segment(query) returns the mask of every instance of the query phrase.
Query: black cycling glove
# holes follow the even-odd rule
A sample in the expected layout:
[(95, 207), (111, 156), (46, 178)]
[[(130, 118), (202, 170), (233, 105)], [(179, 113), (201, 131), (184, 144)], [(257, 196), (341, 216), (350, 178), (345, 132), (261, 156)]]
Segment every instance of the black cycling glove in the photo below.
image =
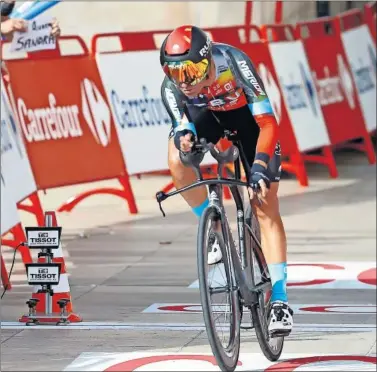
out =
[(195, 133), (192, 131), (187, 129), (183, 129), (185, 130), (177, 131), (175, 134), (174, 139), (174, 143), (177, 149), (180, 150), (180, 137), (185, 136), (188, 134), (191, 134), (191, 141), (194, 142), (195, 140)]
[(254, 163), (251, 168), (251, 173), (249, 181), (250, 186), (254, 189), (259, 189), (259, 181), (262, 180), (265, 182), (267, 188), (270, 188), (270, 183), (269, 170), (264, 167), (260, 164), (256, 163)]

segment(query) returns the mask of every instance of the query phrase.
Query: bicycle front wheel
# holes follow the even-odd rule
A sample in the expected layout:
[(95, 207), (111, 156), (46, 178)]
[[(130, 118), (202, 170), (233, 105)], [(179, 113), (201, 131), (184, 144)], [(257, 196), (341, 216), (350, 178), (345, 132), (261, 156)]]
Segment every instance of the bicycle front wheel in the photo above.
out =
[[(222, 233), (220, 228), (215, 229), (216, 223), (220, 223), (222, 217), (214, 207), (208, 207), (203, 213), (200, 220), (198, 235), (197, 258), (200, 293), (204, 321), (210, 345), (217, 362), (222, 371), (234, 371), (238, 362), (240, 347), (240, 325), (241, 319), (238, 289), (235, 285), (231, 263), (230, 253), (226, 247)], [(215, 265), (208, 265), (208, 252), (212, 243), (215, 237), (216, 238), (222, 253), (222, 262)]]

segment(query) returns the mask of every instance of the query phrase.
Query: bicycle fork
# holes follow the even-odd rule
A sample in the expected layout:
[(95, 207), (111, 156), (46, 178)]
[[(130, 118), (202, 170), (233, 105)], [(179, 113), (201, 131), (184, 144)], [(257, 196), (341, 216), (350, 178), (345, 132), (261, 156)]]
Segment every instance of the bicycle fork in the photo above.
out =
[[(239, 254), (231, 230), (225, 209), (222, 203), (221, 194), (221, 186), (215, 185), (209, 185), (209, 204), (217, 209), (218, 214), (225, 218), (221, 218), (221, 227), (227, 251), (228, 266), (230, 270), (230, 290), (232, 291), (239, 290), (244, 306), (250, 307), (258, 303), (258, 298), (257, 294), (252, 287), (254, 285), (251, 273), (246, 255), (245, 238), (245, 224), (242, 201), (239, 194), (231, 186), (231, 190), (236, 201), (237, 209), (237, 227), (240, 239), (240, 247)], [(248, 283), (253, 284), (250, 287)]]

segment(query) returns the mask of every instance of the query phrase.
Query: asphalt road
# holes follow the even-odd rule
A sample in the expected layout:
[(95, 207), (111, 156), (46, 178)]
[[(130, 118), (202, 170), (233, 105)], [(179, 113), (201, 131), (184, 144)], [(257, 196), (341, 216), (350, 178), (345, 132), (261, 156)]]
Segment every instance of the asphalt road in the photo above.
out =
[[(97, 196), (87, 200), (70, 213), (58, 215), (63, 231), (63, 249), (68, 269), (74, 312), (83, 317), (83, 322), (64, 327), (48, 326), (28, 327), (18, 324), (18, 318), (28, 310), (24, 302), (30, 298), (31, 288), (26, 284), (19, 263), (14, 274), (14, 289), (5, 295), (1, 305), (1, 371), (62, 371), (122, 371), (140, 368), (144, 370), (215, 370), (202, 320), (196, 270), (196, 241), (197, 221), (179, 197), (166, 202), (167, 217), (163, 220), (153, 199), (153, 194), (169, 180), (163, 177), (148, 177), (132, 181), (140, 212), (138, 216), (130, 216), (122, 200), (106, 196)], [(336, 154), (340, 178), (335, 180), (329, 179), (325, 168), (313, 165), (309, 166), (310, 187), (301, 189), (293, 178), (285, 177), (281, 183), (281, 209), (287, 232), (289, 251), (289, 299), (295, 310), (295, 329), (286, 341), (281, 363), (274, 366), (262, 356), (253, 331), (243, 331), (239, 370), (331, 370), (375, 370), (376, 354), (376, 167), (368, 165), (365, 156), (352, 152)], [(54, 208), (84, 185), (52, 191), (40, 196), (46, 209)], [(229, 219), (234, 221), (234, 209), (228, 201)], [(4, 248), (8, 269), (12, 252)], [(22, 216), (25, 225), (34, 223), (30, 216)]]

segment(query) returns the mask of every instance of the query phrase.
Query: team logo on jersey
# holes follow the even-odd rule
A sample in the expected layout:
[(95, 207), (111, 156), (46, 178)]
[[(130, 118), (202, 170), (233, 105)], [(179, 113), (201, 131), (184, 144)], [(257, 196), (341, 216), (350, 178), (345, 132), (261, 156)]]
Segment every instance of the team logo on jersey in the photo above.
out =
[(244, 76), (260, 94), (261, 95), (266, 95), (266, 94), (261, 87), (253, 73), (251, 71), (246, 61), (238, 61), (238, 65), (239, 65)]

